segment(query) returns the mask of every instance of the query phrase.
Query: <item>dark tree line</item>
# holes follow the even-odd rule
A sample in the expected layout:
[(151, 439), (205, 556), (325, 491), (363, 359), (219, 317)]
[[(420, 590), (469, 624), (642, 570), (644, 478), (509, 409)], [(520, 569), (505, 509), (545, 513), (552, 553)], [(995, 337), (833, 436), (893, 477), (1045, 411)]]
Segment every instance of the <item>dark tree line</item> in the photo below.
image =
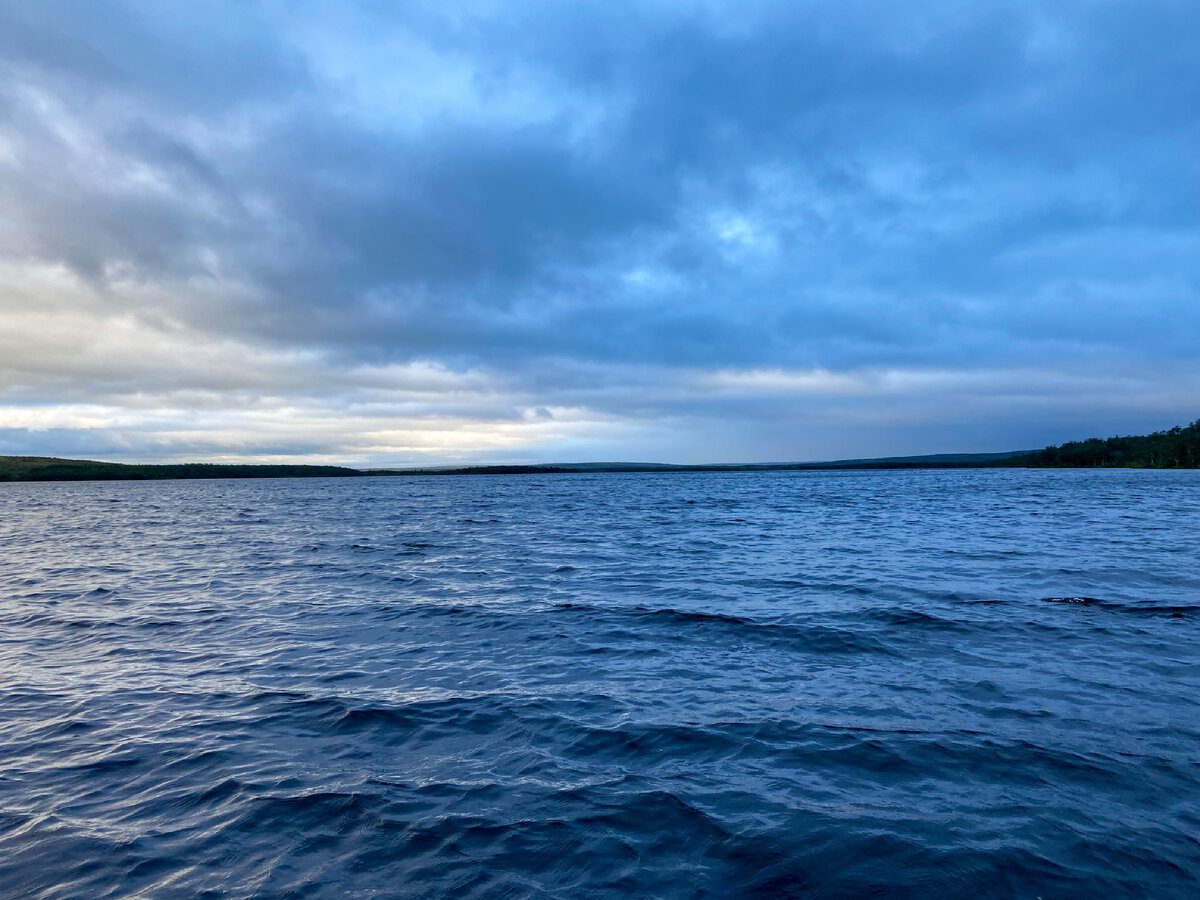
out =
[(1025, 466), (1058, 467), (1200, 468), (1200, 419), (1189, 425), (1156, 432), (1149, 435), (1090, 439), (1049, 447), (1012, 460), (1010, 464)]
[(0, 461), (0, 481), (151, 480), (306, 477), (341, 477), (362, 475), (358, 470), (331, 466), (211, 464), (196, 463), (156, 465), (131, 465), (80, 460), (28, 457), (2, 457)]

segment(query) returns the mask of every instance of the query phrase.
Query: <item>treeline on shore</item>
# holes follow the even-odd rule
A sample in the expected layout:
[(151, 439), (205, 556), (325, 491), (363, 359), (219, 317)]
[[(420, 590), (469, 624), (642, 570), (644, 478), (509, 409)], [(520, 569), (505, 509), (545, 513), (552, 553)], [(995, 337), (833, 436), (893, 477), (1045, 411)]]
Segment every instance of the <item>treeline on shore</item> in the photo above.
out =
[(106, 462), (39, 457), (0, 457), (0, 481), (149, 480), (212, 479), (311, 477), (353, 477), (365, 474), (352, 468), (331, 466), (289, 465), (212, 464), (200, 463), (148, 465), (110, 463)]
[(1094, 438), (1050, 447), (1008, 460), (1000, 464), (1027, 467), (1091, 468), (1098, 467), (1162, 468), (1200, 468), (1200, 419), (1186, 426), (1179, 426), (1141, 436), (1112, 437), (1107, 439)]

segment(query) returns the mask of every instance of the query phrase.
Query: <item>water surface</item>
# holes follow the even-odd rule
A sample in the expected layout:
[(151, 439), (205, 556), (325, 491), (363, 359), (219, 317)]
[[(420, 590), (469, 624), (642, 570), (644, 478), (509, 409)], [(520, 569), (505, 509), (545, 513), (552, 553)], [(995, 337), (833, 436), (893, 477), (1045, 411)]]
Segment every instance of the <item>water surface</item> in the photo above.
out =
[(619, 896), (1196, 897), (1200, 882), (1200, 472), (967, 470), (961, 471), (704, 473), (0, 485), (0, 897), (615, 897)]

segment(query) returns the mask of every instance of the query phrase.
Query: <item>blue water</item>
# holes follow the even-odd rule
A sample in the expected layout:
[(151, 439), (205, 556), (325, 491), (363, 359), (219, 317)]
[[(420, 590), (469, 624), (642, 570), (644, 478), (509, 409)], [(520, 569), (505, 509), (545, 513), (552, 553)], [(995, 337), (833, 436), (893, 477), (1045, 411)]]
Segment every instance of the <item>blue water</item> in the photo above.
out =
[(1200, 472), (970, 470), (966, 471), (654, 474), (0, 485), (0, 895), (7, 897), (1094, 897), (1200, 897)]

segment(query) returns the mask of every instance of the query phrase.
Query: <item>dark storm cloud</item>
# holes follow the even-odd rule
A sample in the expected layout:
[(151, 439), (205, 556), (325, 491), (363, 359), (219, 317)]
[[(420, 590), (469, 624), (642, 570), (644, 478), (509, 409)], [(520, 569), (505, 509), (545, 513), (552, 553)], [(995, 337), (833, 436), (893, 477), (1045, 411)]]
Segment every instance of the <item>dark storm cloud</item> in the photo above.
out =
[[(1138, 3), (556, 4), (405, 5), (349, 4), (8, 3), (0, 11), (0, 253), (15, 264), (66, 266), (103, 296), (106, 310), (211, 339), (322, 354), (317, 380), (350, 366), (432, 361), (459, 370), (475, 367), (553, 406), (570, 366), (684, 369), (1044, 369), (1095, 374), (1094, 366), (1130, 365), (1148, 379), (1156, 360), (1189, 361), (1200, 329), (1200, 234), (1195, 157), (1200, 145), (1200, 9), (1190, 2)], [(636, 413), (655, 386), (591, 399), (613, 413)]]

